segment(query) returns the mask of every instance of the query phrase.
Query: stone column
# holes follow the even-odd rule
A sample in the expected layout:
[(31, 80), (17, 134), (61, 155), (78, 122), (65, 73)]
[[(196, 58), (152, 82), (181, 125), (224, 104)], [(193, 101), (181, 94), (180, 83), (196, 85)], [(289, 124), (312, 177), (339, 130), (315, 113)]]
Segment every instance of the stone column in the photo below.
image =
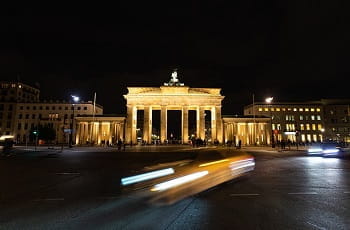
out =
[(98, 125), (98, 143), (96, 144), (100, 145), (101, 143), (102, 129), (102, 122), (99, 122)]
[(200, 111), (199, 107), (197, 107), (196, 112), (196, 138), (199, 138), (200, 136)]
[(188, 108), (189, 107), (185, 106), (183, 107), (182, 108), (182, 144), (187, 144), (188, 142)]
[(122, 122), (119, 126), (119, 138), (123, 141), (125, 141), (124, 132), (124, 131), (126, 127), (126, 123), (124, 122)]
[(133, 106), (127, 105), (127, 118), (126, 137), (126, 142), (131, 143), (132, 141), (135, 145), (136, 141), (136, 136), (137, 110), (136, 106)]
[(84, 123), (84, 139), (82, 143), (82, 144), (86, 144), (87, 138), (88, 140), (89, 131), (88, 127), (88, 123), (86, 123), (88, 122)]
[(76, 136), (76, 141), (75, 141), (77, 145), (81, 143), (79, 142), (80, 140), (80, 136), (81, 124), (79, 121), (78, 126), (78, 130)]
[(203, 107), (200, 107), (199, 111), (200, 115), (200, 122), (199, 120), (200, 127), (199, 125), (200, 129), (200, 133), (199, 131), (200, 136), (199, 136), (203, 141), (205, 138), (205, 111)]
[(94, 123), (93, 121), (93, 141), (95, 146), (98, 142), (98, 128), (95, 121)]
[(217, 141), (218, 139), (219, 143), (222, 143), (223, 141), (223, 134), (222, 123), (221, 110), (221, 106), (217, 106), (215, 107), (216, 115), (216, 123), (217, 137)]
[(161, 106), (161, 133), (160, 131), (161, 135), (160, 136), (161, 140), (159, 140), (163, 143), (165, 142), (163, 141), (167, 139), (167, 110), (166, 106)]
[(108, 141), (109, 139), (109, 144), (112, 144), (113, 128), (114, 123), (111, 121), (109, 123), (109, 137)]
[(151, 143), (152, 127), (152, 107), (149, 106), (145, 106), (144, 111), (144, 119), (143, 136), (143, 140), (146, 141), (147, 144), (149, 144)]
[(217, 140), (217, 133), (216, 120), (216, 116), (215, 107), (214, 105), (211, 109), (211, 142), (213, 143), (216, 138)]

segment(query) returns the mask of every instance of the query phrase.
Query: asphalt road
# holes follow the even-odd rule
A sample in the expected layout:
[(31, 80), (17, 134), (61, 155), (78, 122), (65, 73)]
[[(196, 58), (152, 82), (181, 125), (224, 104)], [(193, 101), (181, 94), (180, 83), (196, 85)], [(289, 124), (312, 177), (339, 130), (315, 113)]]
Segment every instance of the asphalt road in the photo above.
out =
[[(221, 156), (202, 149), (191, 150), (191, 148), (165, 147), (135, 148), (122, 152), (117, 152), (113, 149), (78, 148), (66, 149), (61, 153), (57, 150), (39, 149), (39, 152), (22, 153), (7, 157), (0, 157), (0, 229), (350, 229), (350, 159), (308, 157), (301, 151), (282, 152), (254, 149), (242, 149), (254, 155), (256, 161), (255, 170), (249, 175), (220, 185), (171, 205), (161, 206), (148, 203), (135, 192), (121, 190), (120, 181), (122, 177), (138, 174), (146, 167), (179, 160), (218, 160)], [(229, 154), (239, 154), (234, 149)]]

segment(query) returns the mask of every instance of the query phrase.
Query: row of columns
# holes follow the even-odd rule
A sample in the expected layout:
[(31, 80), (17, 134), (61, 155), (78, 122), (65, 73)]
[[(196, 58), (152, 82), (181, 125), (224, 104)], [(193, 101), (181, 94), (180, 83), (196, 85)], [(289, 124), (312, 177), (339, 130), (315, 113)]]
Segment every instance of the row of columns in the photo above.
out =
[(112, 122), (80, 122), (77, 124), (76, 131), (75, 140), (76, 138), (76, 144), (86, 144), (87, 142), (91, 143), (98, 144), (98, 145), (102, 143), (102, 141), (108, 142), (110, 143), (115, 142), (119, 139), (123, 140), (124, 134), (124, 124), (119, 122), (115, 122), (111, 121)]
[(232, 141), (234, 141), (236, 145), (240, 139), (242, 143), (242, 145), (252, 145), (258, 142), (260, 143), (258, 144), (268, 144), (270, 143), (270, 139), (269, 124), (267, 123), (260, 123), (256, 122), (258, 123), (226, 123), (224, 126), (224, 136), (225, 142)]
[[(127, 105), (127, 114), (126, 137), (126, 142), (131, 143), (136, 143), (137, 141), (136, 137), (137, 119), (137, 106)], [(222, 131), (221, 106), (212, 106), (210, 112), (211, 110), (211, 117), (212, 141), (217, 140), (221, 143), (223, 138)], [(143, 134), (143, 140), (147, 142), (147, 143), (151, 143), (152, 133), (152, 106), (145, 106), (144, 109)], [(198, 138), (205, 139), (205, 109), (208, 106), (204, 107), (198, 106), (196, 110), (196, 128), (197, 126), (196, 135)], [(167, 106), (160, 106), (160, 139), (163, 144), (167, 138), (167, 113), (168, 109)], [(182, 133), (182, 143), (188, 143), (188, 118), (189, 110), (188, 106), (183, 106), (181, 109), (182, 117), (181, 121)]]

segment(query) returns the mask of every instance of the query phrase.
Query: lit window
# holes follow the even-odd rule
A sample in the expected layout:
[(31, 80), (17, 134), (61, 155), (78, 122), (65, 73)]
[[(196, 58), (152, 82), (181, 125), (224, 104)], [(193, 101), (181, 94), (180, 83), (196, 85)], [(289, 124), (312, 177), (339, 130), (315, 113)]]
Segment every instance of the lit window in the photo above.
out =
[(299, 111), (302, 112), (303, 110), (303, 108), (299, 108)]
[(277, 124), (277, 129), (280, 130), (281, 130), (281, 124)]
[(306, 113), (307, 112), (309, 111), (309, 108), (306, 108), (304, 109)]
[(319, 115), (317, 115), (317, 120), (321, 120), (321, 116)]
[(319, 112), (320, 112), (320, 108), (316, 108), (316, 111)]
[(312, 130), (316, 130), (316, 124), (312, 124)]
[(271, 111), (274, 111), (274, 108), (271, 108)]
[(276, 111), (280, 111), (280, 108), (276, 108)]
[(313, 115), (311, 115), (311, 120), (315, 120), (315, 116)]
[(282, 108), (282, 111), (286, 111), (286, 108)]
[(297, 108), (293, 108), (293, 111), (297, 111)]
[(261, 108), (259, 108), (258, 111), (260, 111), (260, 112), (264, 110)]
[(265, 108), (264, 111), (268, 111), (268, 108)]
[(293, 109), (289, 108), (286, 110), (290, 111)]
[(300, 129), (303, 130), (305, 129), (304, 124), (300, 124)]
[(317, 135), (315, 134), (313, 134), (313, 141), (316, 142), (317, 140)]
[(310, 124), (306, 124), (306, 130), (310, 130)]
[(322, 125), (320, 124), (318, 124), (318, 130), (322, 131), (320, 130), (322, 130)]
[(313, 108), (311, 108), (310, 111), (313, 112), (316, 110)]
[(275, 130), (276, 129), (275, 124), (272, 124), (272, 130)]
[(303, 120), (303, 115), (300, 115), (299, 118), (299, 120)]

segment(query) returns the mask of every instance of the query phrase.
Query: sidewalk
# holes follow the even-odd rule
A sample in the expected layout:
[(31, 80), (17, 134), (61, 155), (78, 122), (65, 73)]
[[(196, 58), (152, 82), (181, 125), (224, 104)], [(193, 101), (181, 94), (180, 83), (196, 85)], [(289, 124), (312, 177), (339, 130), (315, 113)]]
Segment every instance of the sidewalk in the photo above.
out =
[(273, 148), (270, 146), (245, 146), (241, 149), (248, 151), (258, 151), (275, 152), (306, 152), (308, 148), (309, 147), (303, 146), (298, 146), (298, 148), (295, 146), (291, 146), (290, 149), (287, 147), (284, 149), (282, 149), (278, 147)]

